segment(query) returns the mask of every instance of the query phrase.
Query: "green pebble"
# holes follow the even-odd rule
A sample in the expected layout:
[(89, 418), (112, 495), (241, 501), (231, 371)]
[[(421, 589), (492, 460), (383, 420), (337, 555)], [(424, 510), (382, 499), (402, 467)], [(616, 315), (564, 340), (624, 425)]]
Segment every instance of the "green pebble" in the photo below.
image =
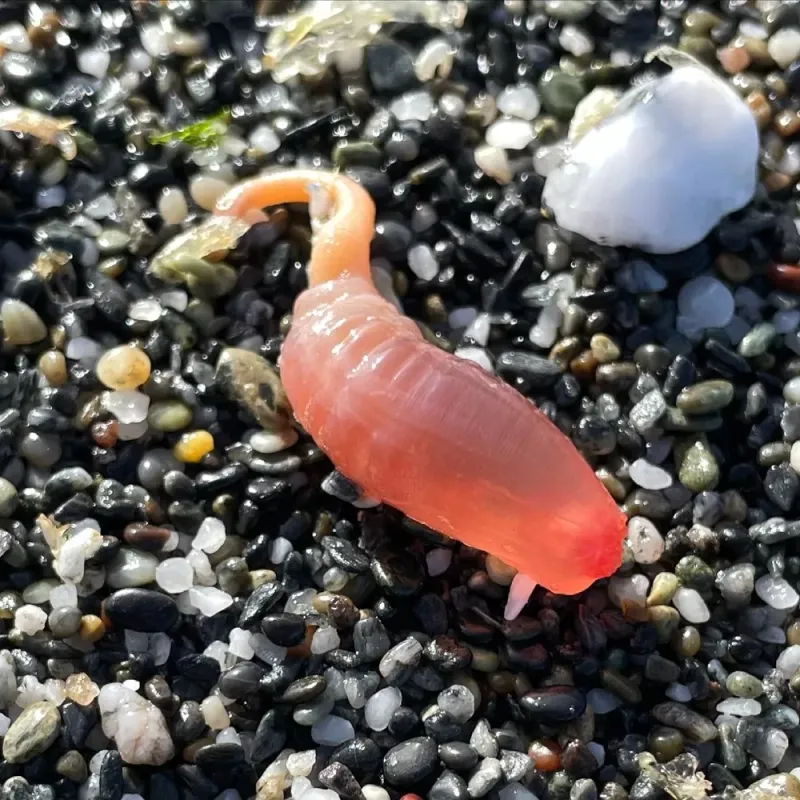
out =
[(684, 748), (684, 738), (681, 732), (674, 728), (666, 726), (658, 726), (651, 731), (648, 737), (648, 749), (657, 760), (662, 763), (668, 762), (682, 753)]
[(341, 141), (336, 143), (332, 150), (332, 161), (337, 168), (342, 169), (353, 166), (380, 167), (383, 157), (381, 150), (371, 143), (364, 141)]
[(602, 669), (600, 676), (600, 682), (602, 687), (616, 694), (628, 704), (635, 704), (641, 702), (642, 698), (642, 694), (637, 684), (630, 678), (621, 674), (616, 669)]
[(738, 347), (738, 353), (745, 358), (752, 358), (763, 355), (769, 348), (776, 334), (775, 326), (767, 322), (763, 322), (754, 326), (741, 340)]
[(77, 750), (71, 750), (60, 757), (56, 763), (56, 772), (66, 778), (77, 783), (83, 783), (88, 776), (88, 771), (86, 763), (82, 755)]
[(122, 230), (114, 229), (106, 229), (101, 232), (96, 241), (100, 255), (108, 255), (117, 254), (125, 250), (130, 240), (129, 235)]
[(0, 517), (8, 517), (12, 515), (16, 508), (18, 503), (18, 494), (17, 490), (12, 483), (5, 478), (0, 477)]
[(539, 93), (544, 107), (548, 112), (561, 119), (567, 121), (571, 119), (577, 105), (586, 94), (586, 90), (582, 80), (559, 69), (549, 68), (544, 73), (538, 83)]
[(27, 706), (11, 725), (3, 739), (2, 752), (4, 759), (10, 763), (24, 763), (45, 752), (58, 736), (61, 723), (60, 710), (50, 701), (39, 701)]
[(729, 674), (726, 683), (726, 687), (730, 693), (738, 697), (751, 698), (758, 698), (764, 691), (762, 681), (749, 673), (742, 671), (736, 671)]
[(702, 440), (698, 439), (685, 450), (678, 473), (679, 480), (689, 490), (696, 493), (713, 489), (718, 483), (720, 476), (720, 469), (714, 456)]
[(713, 43), (709, 39), (699, 36), (693, 36), (684, 34), (680, 38), (678, 46), (679, 50), (690, 55), (699, 60), (709, 64), (716, 60), (716, 49)]
[(687, 555), (680, 559), (675, 568), (675, 573), (683, 586), (695, 589), (701, 592), (711, 589), (714, 585), (715, 573), (702, 559), (694, 555)]
[(677, 634), (673, 642), (673, 648), (677, 654), (683, 658), (692, 658), (699, 652), (702, 642), (699, 631), (693, 626), (684, 626)]
[(685, 433), (701, 433), (714, 431), (722, 427), (724, 420), (717, 414), (711, 414), (692, 416), (688, 416), (678, 408), (668, 406), (666, 412), (661, 421), (661, 425), (666, 432)]
[(677, 407), (686, 414), (691, 415), (707, 414), (723, 409), (732, 402), (734, 394), (734, 386), (730, 381), (722, 380), (711, 380), (701, 382), (685, 388), (679, 394), (677, 398)]
[(757, 457), (757, 462), (759, 466), (766, 467), (774, 466), (788, 461), (790, 457), (791, 447), (788, 443), (780, 442), (770, 442), (760, 447)]
[(148, 424), (157, 430), (167, 432), (173, 432), (181, 430), (189, 426), (192, 422), (193, 412), (186, 404), (176, 400), (168, 400), (151, 403), (148, 413)]
[(647, 604), (649, 607), (656, 606), (665, 606), (670, 602), (681, 582), (675, 574), (668, 572), (663, 572), (656, 575), (647, 598)]

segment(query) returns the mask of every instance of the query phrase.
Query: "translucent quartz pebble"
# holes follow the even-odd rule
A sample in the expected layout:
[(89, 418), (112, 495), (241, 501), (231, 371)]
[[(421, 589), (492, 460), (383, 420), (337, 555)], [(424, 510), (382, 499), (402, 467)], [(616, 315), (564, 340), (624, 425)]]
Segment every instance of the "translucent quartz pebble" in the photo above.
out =
[(122, 758), (127, 764), (145, 764), (159, 766), (170, 760), (174, 754), (174, 746), (162, 712), (154, 705), (134, 691), (117, 683), (111, 683), (104, 686), (100, 692), (98, 702), (101, 715), (102, 727), (104, 734), (114, 740)]
[(548, 175), (542, 201), (554, 211), (558, 225), (603, 245), (636, 247), (653, 253), (675, 253), (700, 242), (723, 216), (747, 204), (755, 192), (759, 137), (753, 114), (729, 85), (690, 58), (674, 51), (663, 57), (675, 67), (669, 74), (628, 92), (612, 114), (588, 132), (570, 149), (563, 164)]

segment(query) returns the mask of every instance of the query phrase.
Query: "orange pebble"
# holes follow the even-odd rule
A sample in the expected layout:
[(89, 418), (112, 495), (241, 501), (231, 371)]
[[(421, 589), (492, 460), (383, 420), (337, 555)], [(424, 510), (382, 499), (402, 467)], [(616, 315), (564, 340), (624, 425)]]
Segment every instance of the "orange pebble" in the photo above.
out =
[(214, 438), (208, 431), (202, 430), (197, 430), (182, 435), (176, 444), (173, 449), (173, 454), (176, 459), (184, 463), (197, 463), (201, 461), (205, 455), (213, 451), (214, 447)]
[(561, 764), (561, 760), (560, 756), (561, 750), (558, 744), (551, 740), (541, 739), (532, 741), (528, 751), (528, 756), (532, 759), (537, 770), (543, 772), (553, 772), (559, 769)]

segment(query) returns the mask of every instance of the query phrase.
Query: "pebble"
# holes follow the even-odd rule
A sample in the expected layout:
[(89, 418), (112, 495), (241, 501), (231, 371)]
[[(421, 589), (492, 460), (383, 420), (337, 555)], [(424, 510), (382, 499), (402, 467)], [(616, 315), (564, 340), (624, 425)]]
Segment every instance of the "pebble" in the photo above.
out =
[(354, 734), (354, 730), (352, 724), (347, 720), (334, 715), (330, 715), (311, 726), (311, 737), (314, 742), (323, 746), (338, 746), (353, 738)]
[(125, 345), (107, 350), (98, 361), (95, 368), (99, 379), (107, 388), (114, 390), (135, 390), (149, 379), (151, 368), (151, 362), (147, 355), (140, 348)]
[(800, 29), (786, 26), (781, 28), (770, 36), (767, 46), (768, 53), (781, 69), (785, 69), (800, 57)]
[(627, 541), (634, 558), (638, 563), (647, 564), (654, 564), (661, 558), (665, 547), (664, 540), (653, 523), (645, 517), (632, 517), (628, 523), (628, 532)]
[(677, 588), (672, 598), (672, 603), (686, 621), (692, 624), (701, 624), (707, 622), (710, 618), (710, 612), (707, 605), (700, 594), (695, 589), (687, 588), (682, 586)]
[(531, 85), (518, 84), (505, 87), (497, 97), (497, 108), (500, 113), (523, 120), (532, 121), (538, 116), (541, 106), (536, 90)]
[(488, 146), (505, 150), (523, 150), (534, 140), (535, 134), (532, 124), (524, 119), (502, 118), (491, 124), (486, 131), (486, 142)]
[(174, 746), (162, 713), (150, 702), (125, 686), (111, 683), (104, 686), (99, 693), (98, 704), (101, 716), (103, 733), (114, 741), (124, 762), (128, 764), (147, 764), (160, 767), (174, 756)]
[(789, 582), (782, 578), (777, 578), (768, 574), (755, 581), (755, 592), (760, 599), (771, 607), (780, 610), (787, 610), (795, 608), (800, 600), (800, 596), (790, 584)]
[(139, 588), (130, 588), (117, 591), (110, 595), (105, 602), (105, 613), (114, 626), (150, 633), (166, 631), (177, 621), (179, 614), (174, 601), (168, 596), (156, 591)]
[(436, 743), (429, 737), (414, 737), (391, 748), (383, 758), (383, 772), (390, 785), (399, 789), (413, 786), (423, 780), (432, 773), (436, 766), (438, 759), (438, 753)]
[(25, 763), (46, 751), (58, 736), (61, 725), (61, 717), (57, 707), (49, 701), (43, 700), (29, 704), (12, 723), (3, 739), (2, 751), (4, 759), (10, 763)]
[(394, 713), (402, 704), (402, 693), (396, 687), (386, 687), (373, 694), (367, 701), (365, 707), (365, 720), (370, 729), (376, 731), (382, 731), (387, 728)]
[(7, 344), (14, 346), (23, 346), (36, 343), (47, 337), (47, 328), (38, 313), (28, 305), (20, 300), (7, 298), (0, 305), (0, 318), (2, 322), (4, 339)]

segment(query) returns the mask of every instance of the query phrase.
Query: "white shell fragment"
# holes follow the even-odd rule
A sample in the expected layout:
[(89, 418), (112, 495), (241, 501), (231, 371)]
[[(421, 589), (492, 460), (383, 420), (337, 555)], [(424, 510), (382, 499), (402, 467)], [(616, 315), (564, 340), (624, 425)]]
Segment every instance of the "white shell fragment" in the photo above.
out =
[(612, 114), (588, 132), (568, 150), (564, 163), (548, 175), (543, 194), (544, 203), (552, 209), (559, 225), (602, 245), (637, 247), (652, 253), (675, 253), (700, 242), (722, 217), (746, 205), (755, 193), (759, 139), (756, 124), (748, 107), (725, 82), (686, 56), (671, 53), (663, 57), (676, 67), (667, 75), (628, 92)]

